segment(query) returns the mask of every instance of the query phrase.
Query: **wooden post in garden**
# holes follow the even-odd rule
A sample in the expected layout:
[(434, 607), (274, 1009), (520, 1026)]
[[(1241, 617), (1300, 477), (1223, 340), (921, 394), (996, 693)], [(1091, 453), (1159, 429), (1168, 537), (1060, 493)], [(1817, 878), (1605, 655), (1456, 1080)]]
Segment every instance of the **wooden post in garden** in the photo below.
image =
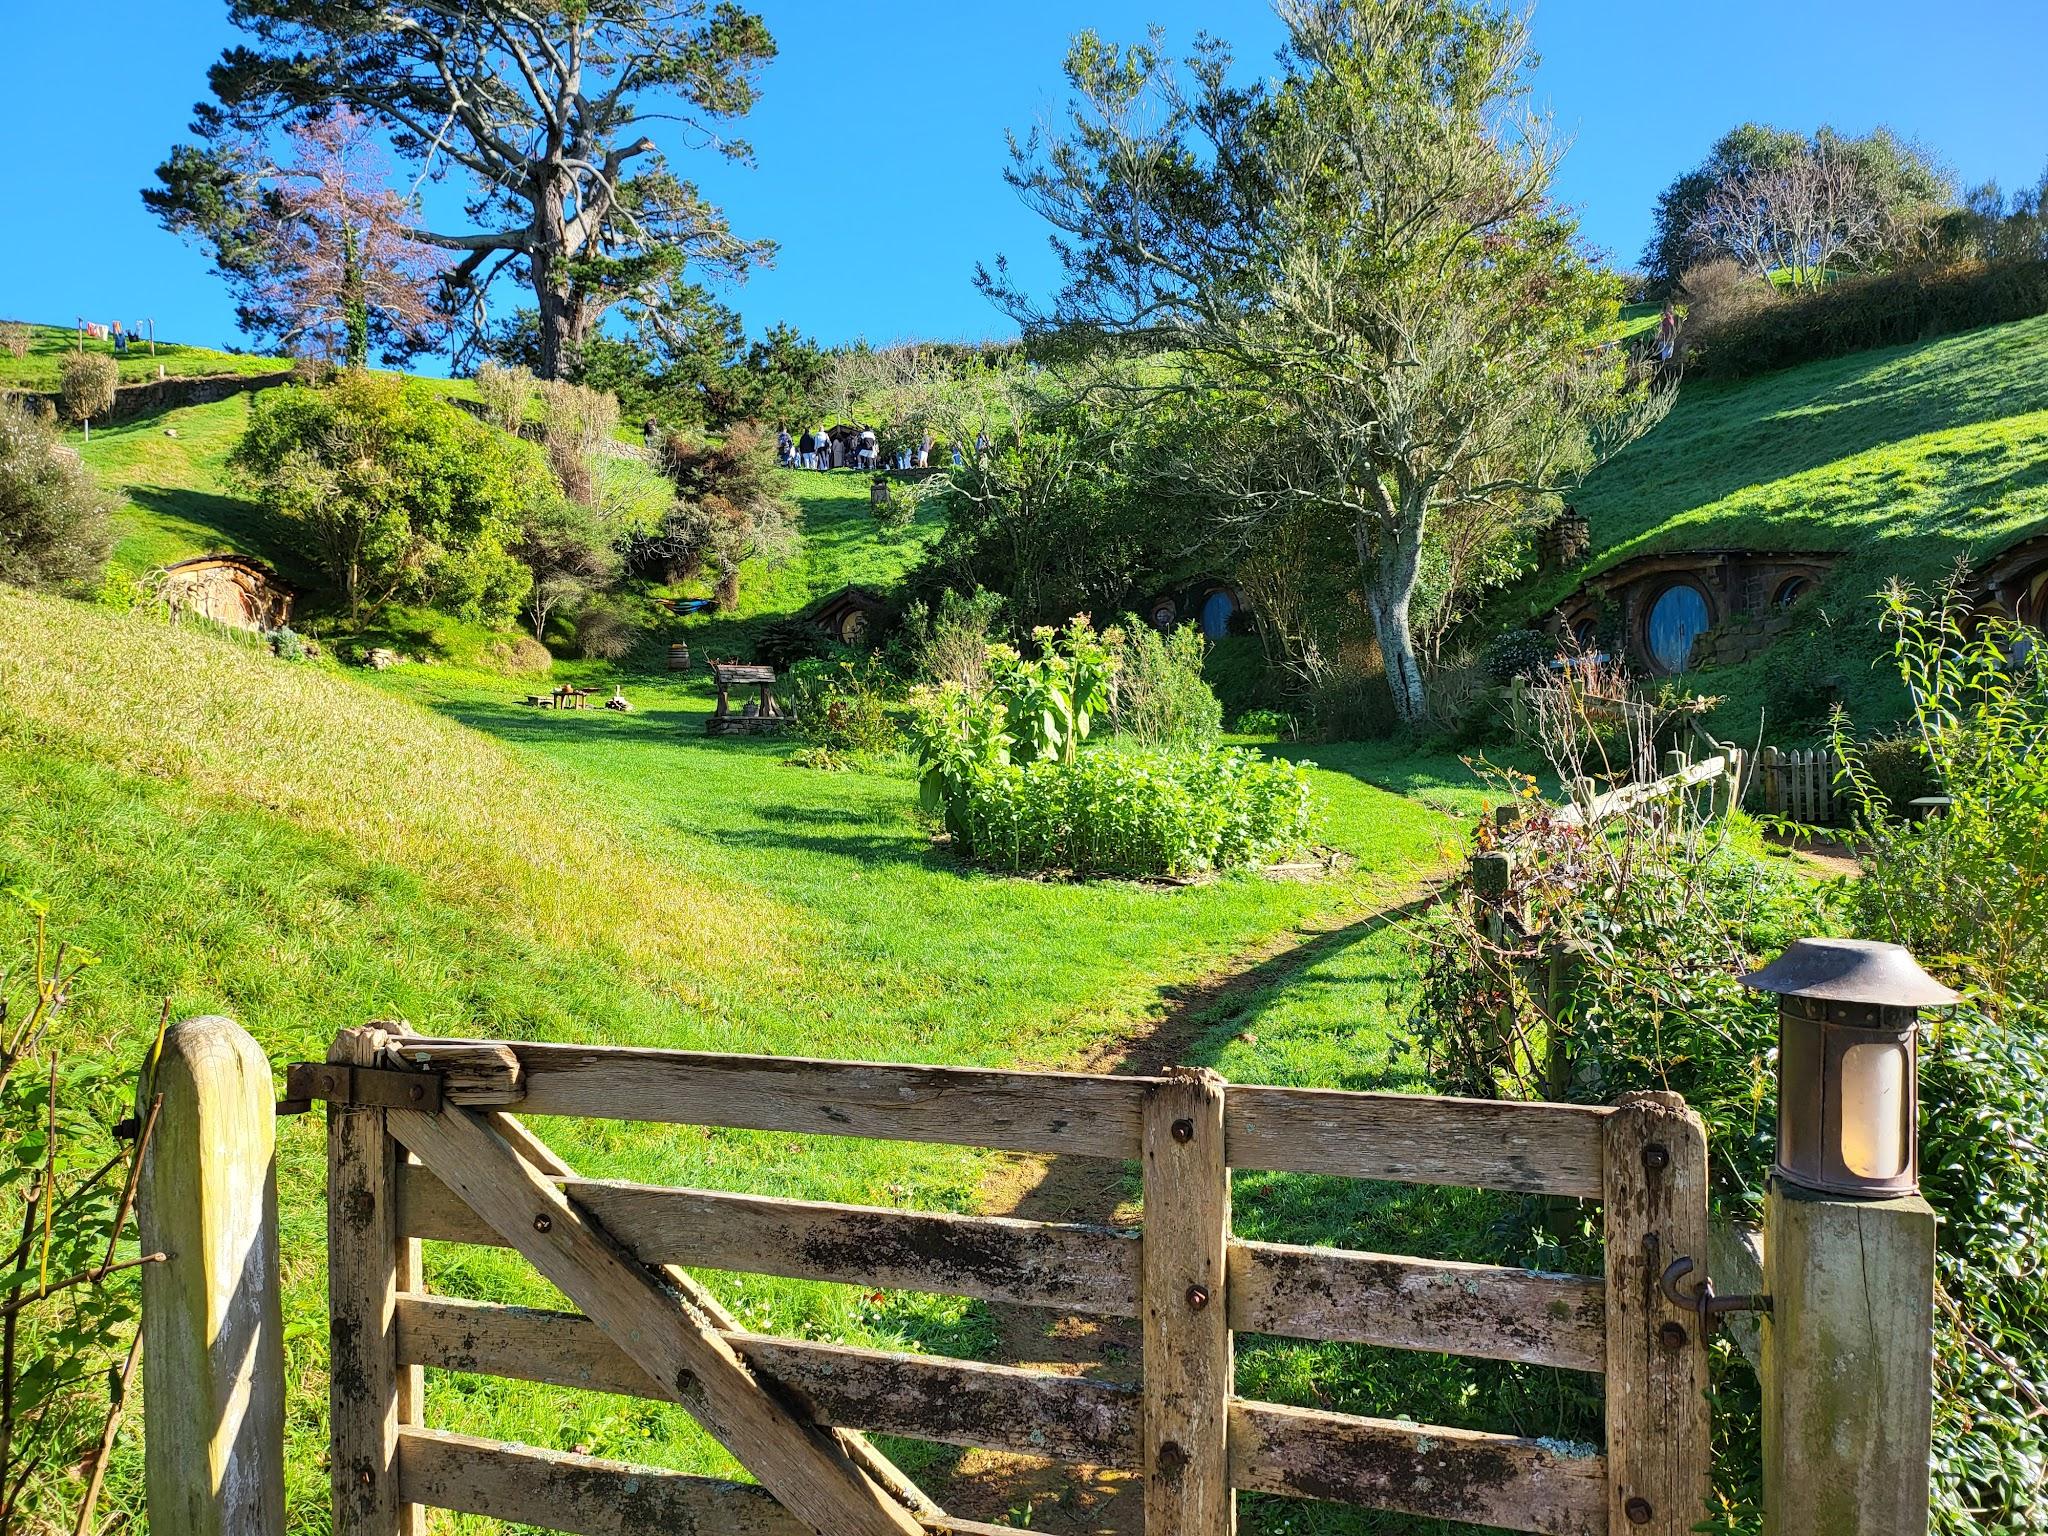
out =
[(1765, 1529), (1772, 1536), (1924, 1536), (1929, 1522), (1933, 1301), (1936, 1220), (1931, 1207), (1918, 1195), (1869, 1201), (1828, 1196), (1774, 1179), (1766, 1204), (1765, 1275), (1773, 1310), (1764, 1331), (1763, 1414)]
[(280, 1536), (284, 1529), (283, 1471), (284, 1380), (274, 1150), (275, 1103), (269, 1065), (255, 1041), (231, 1019), (200, 1016), (168, 1029), (156, 1060), (145, 1065), (138, 1093), (138, 1123), (148, 1124), (152, 1102), (161, 1099), (142, 1163), (136, 1199), (143, 1248), (169, 1257), (142, 1270), (143, 1373), (147, 1412), (145, 1467), (149, 1527), (155, 1536)]

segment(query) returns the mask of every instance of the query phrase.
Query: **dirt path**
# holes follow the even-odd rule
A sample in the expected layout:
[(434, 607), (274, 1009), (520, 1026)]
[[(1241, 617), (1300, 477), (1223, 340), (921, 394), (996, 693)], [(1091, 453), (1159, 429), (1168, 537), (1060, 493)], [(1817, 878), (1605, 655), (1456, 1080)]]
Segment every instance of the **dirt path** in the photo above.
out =
[[(1283, 933), (1207, 978), (1166, 992), (1164, 1011), (1136, 1034), (1109, 1041), (1070, 1069), (1143, 1076), (1200, 1059), (1205, 1037), (1249, 1002), (1367, 934), (1418, 913), (1435, 900), (1440, 884), (1431, 881), (1361, 913), (1356, 909)], [(978, 1450), (964, 1451), (948, 1479), (933, 1479), (929, 1491), (949, 1513), (972, 1520), (999, 1521), (1028, 1514), (1028, 1529), (1070, 1536), (1134, 1536), (1143, 1530), (1141, 1481), (1134, 1474)], [(981, 1208), (987, 1214), (1048, 1221), (1137, 1226), (1140, 1218), (1134, 1170), (1128, 1163), (1081, 1157), (1002, 1156), (983, 1180)], [(993, 1361), (1131, 1384), (1140, 1376), (1140, 1346), (1135, 1320), (1077, 1316), (1024, 1307), (992, 1307), (999, 1338)]]

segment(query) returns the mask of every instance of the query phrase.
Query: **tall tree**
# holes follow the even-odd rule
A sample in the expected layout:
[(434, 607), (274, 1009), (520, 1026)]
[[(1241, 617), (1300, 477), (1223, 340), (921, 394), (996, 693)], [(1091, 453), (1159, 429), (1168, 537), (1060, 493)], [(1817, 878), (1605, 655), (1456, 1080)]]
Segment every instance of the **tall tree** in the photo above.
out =
[(539, 370), (550, 378), (573, 370), (576, 349), (605, 313), (617, 306), (659, 306), (687, 272), (738, 274), (772, 249), (734, 236), (723, 214), (669, 167), (647, 127), (670, 123), (684, 142), (745, 161), (750, 148), (718, 130), (752, 109), (759, 70), (776, 50), (762, 19), (730, 0), (582, 0), (575, 5), (534, 7), (512, 0), (229, 0), (229, 17), (251, 40), (226, 51), (208, 75), (214, 99), (195, 108), (197, 143), (175, 146), (144, 199), (169, 225), (205, 231), (233, 261), (249, 235), (235, 196), (248, 174), (252, 141), (345, 107), (370, 119), (422, 178), (465, 172), (471, 185), (463, 213), (472, 230), (414, 227), (412, 237), (460, 256), (449, 275), (451, 295), (468, 300), (478, 312), (492, 283), (507, 273), (530, 284), (539, 314)]
[(1065, 130), (1017, 145), (1012, 183), (1053, 225), (1068, 281), (1049, 308), (1032, 302), (999, 269), (982, 280), (1048, 355), (1094, 377), (1094, 387), (1165, 395), (1204, 426), (1172, 469), (1254, 548), (1268, 530), (1309, 514), (1345, 530), (1400, 717), (1420, 720), (1426, 696), (1412, 614), (1428, 549), (1453, 521), (1509, 534), (1600, 455), (1653, 420), (1657, 404), (1619, 352), (1595, 345), (1619, 301), (1619, 281), (1597, 270), (1577, 241), (1574, 220), (1547, 197), (1558, 153), (1528, 104), (1529, 36), (1519, 16), (1478, 0), (1282, 0), (1289, 38), (1273, 83), (1233, 86), (1226, 48), (1206, 42), (1180, 76), (1157, 40), (1123, 51), (1084, 34), (1067, 60), (1075, 98)]
[[(400, 362), (435, 344), (447, 318), (436, 301), (450, 258), (410, 237), (414, 211), (386, 182), (382, 152), (366, 119), (344, 108), (291, 128), (287, 136), (290, 154), (280, 164), (258, 163), (253, 149), (239, 158), (240, 193), (227, 204), (239, 223), (233, 239), (215, 242), (218, 267), (239, 292), (239, 319), (245, 332), (269, 338), (284, 349), (314, 353), (353, 367), (366, 367), (373, 338), (387, 361)], [(176, 210), (166, 221), (202, 236), (208, 233)]]

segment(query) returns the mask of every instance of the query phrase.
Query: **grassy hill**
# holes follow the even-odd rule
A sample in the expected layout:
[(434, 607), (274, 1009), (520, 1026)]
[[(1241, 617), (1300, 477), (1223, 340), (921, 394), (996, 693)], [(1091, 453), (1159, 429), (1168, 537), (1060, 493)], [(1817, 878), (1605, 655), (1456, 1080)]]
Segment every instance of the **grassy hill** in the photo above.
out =
[(1837, 677), (1852, 708), (1869, 715), (1893, 713), (1899, 700), (1869, 663), (1878, 648), (1870, 596), (1894, 574), (1923, 585), (1939, 580), (1961, 558), (1981, 558), (2048, 524), (2048, 316), (1904, 347), (1825, 361), (1747, 381), (1686, 383), (1671, 417), (1593, 476), (1574, 500), (1592, 524), (1594, 557), (1584, 568), (1539, 579), (1524, 591), (1526, 617), (1538, 617), (1599, 570), (1650, 552), (1714, 548), (1838, 551), (1842, 557), (1793, 636), (1744, 666), (1688, 675), (1688, 684), (1728, 699), (1720, 718), (1728, 729), (1751, 733), (1793, 655), (1801, 672)]
[[(37, 892), (59, 932), (101, 956), (68, 1019), (67, 1051), (138, 1055), (158, 1013), (226, 1012), (247, 1022), (276, 1062), (319, 1054), (337, 1026), (399, 1016), (428, 1031), (962, 1062), (1072, 1062), (1153, 1026), (1234, 957), (1401, 896), (1442, 867), (1450, 817), (1368, 781), (1391, 770), (1460, 811), (1478, 800), (1441, 782), (1458, 771), (1354, 749), (1315, 778), (1331, 804), (1328, 838), (1355, 861), (1334, 879), (1299, 884), (1240, 877), (1186, 890), (995, 879), (959, 867), (930, 845), (907, 768), (830, 775), (789, 766), (786, 745), (705, 738), (702, 677), (622, 673), (635, 714), (533, 712), (514, 705), (507, 681), (446, 666), (406, 666), (372, 679), (121, 612), (0, 590), (0, 884)], [(961, 1210), (977, 1203), (984, 1163), (963, 1151), (668, 1128), (625, 1131), (555, 1127), (564, 1150), (595, 1174), (811, 1197)], [(536, 1388), (436, 1375), (430, 1413), (450, 1427), (704, 1470), (731, 1467), (677, 1412)], [(320, 1123), (314, 1116), (284, 1126), (282, 1151), (294, 1520), (315, 1526), (324, 1503)], [(1377, 928), (1316, 952), (1323, 973), (1293, 1031), (1271, 1018), (1241, 1070), (1376, 1082), (1394, 1016), (1384, 990), (1327, 991), (1329, 980), (1404, 975), (1407, 953), (1393, 932)], [(753, 1327), (971, 1354), (986, 1344), (987, 1312), (962, 1301), (721, 1276), (718, 1287)], [(811, 565), (776, 575), (793, 598), (880, 558), (853, 535), (856, 498), (830, 481), (811, 492), (846, 522), (840, 538), (825, 510)], [(551, 1293), (500, 1255), (450, 1248), (429, 1257), (435, 1285), (453, 1292), (546, 1303)], [(133, 1507), (138, 1471), (131, 1447), (118, 1470), (112, 1502)], [(1235, 1014), (1199, 1049), (1207, 1060), (1241, 1029)]]
[[(287, 371), (292, 367), (291, 359), (236, 353), (163, 341), (132, 343), (126, 352), (116, 352), (110, 340), (84, 340), (82, 350), (117, 358), (123, 384), (156, 379), (160, 368), (170, 377), (206, 376), (227, 374), (250, 375)], [(0, 389), (12, 388), (50, 392), (58, 387), (63, 356), (82, 345), (74, 328), (31, 324), (29, 350), (19, 359), (0, 349)]]

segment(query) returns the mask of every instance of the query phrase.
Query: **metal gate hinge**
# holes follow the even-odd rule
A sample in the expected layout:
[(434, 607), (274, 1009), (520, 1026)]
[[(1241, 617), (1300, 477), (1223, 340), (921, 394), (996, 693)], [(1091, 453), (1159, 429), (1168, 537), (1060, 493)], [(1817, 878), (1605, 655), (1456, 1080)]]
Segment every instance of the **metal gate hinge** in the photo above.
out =
[(1716, 1295), (1710, 1278), (1704, 1276), (1689, 1294), (1680, 1290), (1678, 1282), (1697, 1267), (1692, 1257), (1680, 1257), (1672, 1261), (1663, 1271), (1659, 1281), (1662, 1295), (1675, 1306), (1694, 1312), (1697, 1319), (1697, 1331), (1702, 1340), (1709, 1338), (1722, 1317), (1735, 1312), (1757, 1312), (1769, 1315), (1772, 1311), (1772, 1299), (1766, 1294)]
[(279, 1116), (306, 1113), (315, 1099), (353, 1107), (411, 1109), (438, 1114), (442, 1103), (442, 1082), (440, 1073), (333, 1063), (297, 1062), (286, 1066), (285, 1097), (276, 1105)]

